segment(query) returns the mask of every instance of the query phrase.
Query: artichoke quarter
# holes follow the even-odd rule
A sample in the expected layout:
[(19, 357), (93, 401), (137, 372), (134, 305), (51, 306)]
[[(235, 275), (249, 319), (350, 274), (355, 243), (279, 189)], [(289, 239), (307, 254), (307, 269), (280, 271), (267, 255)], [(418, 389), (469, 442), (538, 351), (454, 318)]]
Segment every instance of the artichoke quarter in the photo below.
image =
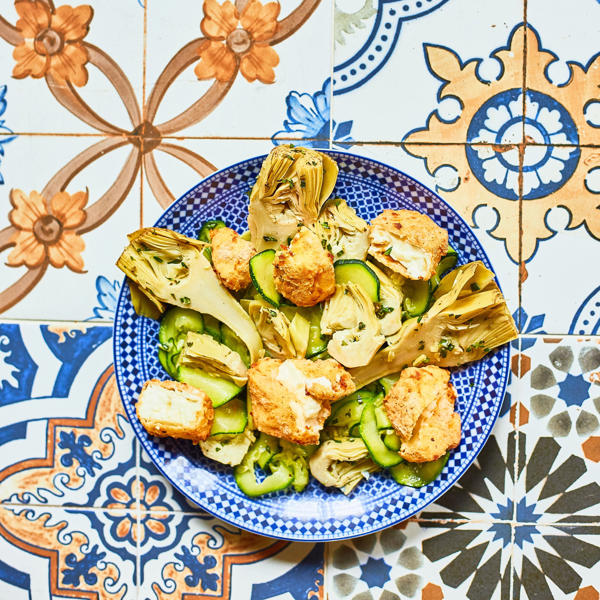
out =
[(424, 315), (405, 321), (398, 333), (387, 339), (389, 345), (377, 353), (368, 366), (355, 369), (351, 371), (357, 389), (386, 375), (397, 372), (407, 366), (430, 364), (445, 367), (457, 366), (480, 359), (493, 349), (516, 338), (518, 333), (503, 296), (494, 279), (494, 274), (478, 261), (459, 267), (444, 277), (433, 296), (434, 303)]
[(242, 307), (220, 283), (210, 263), (204, 255), (205, 243), (192, 239), (173, 231), (159, 228), (145, 228), (128, 235), (129, 243), (117, 261), (117, 265), (135, 285), (138, 292), (146, 297), (154, 306), (159, 314), (163, 312), (166, 304), (188, 308), (210, 315), (229, 326), (242, 340), (248, 348), (252, 362), (258, 360), (263, 354), (262, 342), (254, 324)]
[(277, 247), (295, 233), (297, 227), (300, 223), (311, 225), (316, 221), (322, 206), (332, 192), (337, 178), (338, 166), (329, 156), (311, 149), (285, 145), (274, 148), (265, 159), (250, 196), (248, 224), (251, 234), (251, 240), (257, 251)]
[(360, 285), (353, 283), (337, 284), (335, 294), (326, 303), (321, 320), (321, 332), (326, 335), (333, 335), (327, 346), (328, 353), (345, 367), (359, 367), (368, 364), (385, 341), (385, 337), (381, 333), (380, 323), (376, 315), (373, 303), (365, 291)]

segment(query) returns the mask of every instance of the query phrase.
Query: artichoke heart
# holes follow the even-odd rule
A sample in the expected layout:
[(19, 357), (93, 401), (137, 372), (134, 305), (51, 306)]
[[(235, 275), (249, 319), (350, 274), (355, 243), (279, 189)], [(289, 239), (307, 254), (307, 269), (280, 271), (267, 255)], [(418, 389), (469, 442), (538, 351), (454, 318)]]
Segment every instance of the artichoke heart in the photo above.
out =
[(178, 365), (201, 369), (212, 375), (233, 381), (237, 386), (242, 387), (247, 383), (247, 368), (239, 354), (223, 344), (215, 340), (212, 336), (189, 331), (187, 335), (178, 360)]
[(328, 353), (345, 367), (358, 367), (367, 365), (384, 342), (386, 338), (381, 334), (380, 322), (376, 315), (373, 303), (365, 291), (360, 285), (350, 282), (336, 285), (336, 292), (326, 303), (321, 320), (321, 332), (326, 335), (333, 335), (327, 346)]
[(369, 226), (367, 222), (360, 218), (352, 208), (348, 206), (345, 200), (337, 198), (326, 202), (317, 221), (311, 227), (321, 240), (325, 240), (325, 245), (332, 253), (335, 259), (355, 259), (362, 260), (366, 258), (369, 245)]
[(480, 359), (493, 349), (516, 338), (518, 333), (503, 296), (494, 279), (494, 274), (479, 261), (460, 266), (444, 277), (433, 296), (434, 303), (423, 316), (405, 321), (398, 333), (388, 339), (388, 346), (379, 352), (368, 366), (352, 370), (352, 374), (357, 387), (361, 387), (381, 377), (399, 371), (407, 366), (430, 364), (446, 367), (457, 366)]
[(241, 300), (251, 318), (254, 322), (266, 348), (273, 358), (304, 358), (308, 342), (309, 328), (304, 327), (298, 320), (294, 322), (294, 317), (291, 322), (283, 312), (260, 300)]
[(331, 193), (337, 179), (338, 168), (336, 163), (330, 157), (312, 149), (283, 145), (273, 149), (265, 159), (250, 196), (249, 214), (248, 221), (252, 243), (258, 251), (277, 247), (295, 233), (297, 226), (301, 223), (312, 225), (317, 219), (322, 206)]
[(362, 479), (368, 477), (368, 474), (376, 471), (380, 468), (371, 461), (368, 450), (362, 439), (353, 438), (344, 440), (329, 440), (322, 442), (318, 449), (311, 457), (309, 463), (311, 474), (324, 486), (341, 488), (344, 494), (348, 495)]
[(242, 307), (220, 283), (204, 253), (207, 246), (204, 242), (192, 239), (171, 230), (158, 228), (145, 228), (128, 235), (129, 243), (117, 261), (117, 265), (135, 285), (136, 291), (151, 301), (158, 312), (163, 313), (166, 304), (192, 309), (198, 312), (210, 315), (229, 326), (242, 340), (249, 350), (252, 362), (258, 360), (263, 354), (262, 342), (254, 324)]

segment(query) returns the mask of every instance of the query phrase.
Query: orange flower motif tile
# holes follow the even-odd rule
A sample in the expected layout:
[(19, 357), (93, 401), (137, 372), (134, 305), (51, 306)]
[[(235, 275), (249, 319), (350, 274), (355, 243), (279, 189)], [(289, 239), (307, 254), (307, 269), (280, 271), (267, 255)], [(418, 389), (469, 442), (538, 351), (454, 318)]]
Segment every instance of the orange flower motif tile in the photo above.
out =
[(199, 79), (216, 79), (222, 82), (230, 81), (235, 75), (238, 68), (246, 79), (250, 82), (258, 80), (263, 83), (273, 83), (275, 79), (274, 67), (279, 64), (279, 56), (267, 42), (276, 32), (278, 25), (277, 20), (280, 10), (279, 2), (270, 2), (264, 5), (258, 0), (250, 0), (245, 6), (240, 14), (235, 6), (228, 0), (221, 5), (215, 0), (206, 0), (204, 7), (205, 16), (201, 23), (201, 30), (208, 39), (202, 42), (198, 49), (200, 60), (194, 70)]
[(56, 269), (67, 265), (72, 271), (83, 272), (84, 263), (80, 253), (85, 249), (85, 242), (74, 230), (85, 221), (86, 214), (84, 208), (87, 202), (88, 192), (79, 192), (72, 195), (65, 192), (60, 192), (51, 197), (49, 210), (44, 199), (37, 191), (31, 192), (28, 197), (22, 190), (11, 190), (11, 202), (13, 209), (9, 214), (10, 223), (17, 229), (9, 241), (15, 246), (7, 258), (7, 265), (15, 267), (24, 265), (30, 268), (39, 267), (47, 261)]
[(88, 5), (82, 5), (74, 8), (65, 4), (53, 9), (43, 0), (20, 0), (15, 3), (15, 7), (20, 17), (16, 24), (16, 29), (24, 41), (16, 46), (13, 53), (16, 64), (13, 71), (14, 78), (23, 78), (28, 76), (39, 78), (50, 75), (59, 83), (69, 82), (80, 87), (87, 83), (88, 77), (86, 66), (88, 59), (87, 51), (81, 42), (87, 34), (93, 14), (92, 8)]

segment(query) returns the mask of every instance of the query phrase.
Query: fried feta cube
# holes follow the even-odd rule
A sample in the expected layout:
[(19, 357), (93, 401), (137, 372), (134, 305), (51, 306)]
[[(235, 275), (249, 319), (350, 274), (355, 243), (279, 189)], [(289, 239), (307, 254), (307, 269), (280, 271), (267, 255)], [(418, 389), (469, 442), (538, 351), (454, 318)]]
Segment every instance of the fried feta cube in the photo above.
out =
[(286, 298), (298, 306), (307, 307), (315, 305), (331, 296), (335, 291), (335, 275), (333, 265), (333, 256), (322, 245), (317, 235), (306, 227), (302, 227), (293, 238), (288, 246), (284, 246), (276, 252), (274, 263), (274, 281), (276, 289)]
[(372, 221), (369, 234), (369, 254), (392, 270), (411, 280), (429, 280), (435, 273), (440, 260), (448, 251), (448, 236), (447, 231), (436, 225), (430, 217), (419, 212), (408, 210), (385, 210)]
[(235, 231), (226, 227), (220, 227), (210, 231), (213, 266), (222, 284), (229, 289), (235, 291), (243, 289), (249, 286), (251, 282), (249, 267), (249, 260), (257, 253), (251, 243), (245, 240)]
[(319, 433), (331, 411), (330, 404), (354, 391), (354, 386), (351, 377), (339, 363), (332, 359), (311, 361), (304, 359), (282, 359), (263, 358), (256, 362), (248, 371), (248, 391), (254, 425), (261, 432), (299, 444), (319, 444)]
[(188, 384), (174, 381), (163, 381), (152, 379), (144, 384), (136, 404), (136, 413), (142, 425), (151, 435), (187, 439), (197, 442), (204, 440), (209, 437), (214, 417), (214, 411), (211, 400), (206, 393)]
[(400, 456), (410, 462), (426, 462), (436, 460), (448, 450), (457, 447), (461, 438), (461, 427), (460, 416), (454, 412), (456, 392), (449, 380), (451, 374), (446, 370), (436, 366), (410, 367), (403, 370), (399, 379), (390, 390), (384, 399), (384, 409), (401, 440)]

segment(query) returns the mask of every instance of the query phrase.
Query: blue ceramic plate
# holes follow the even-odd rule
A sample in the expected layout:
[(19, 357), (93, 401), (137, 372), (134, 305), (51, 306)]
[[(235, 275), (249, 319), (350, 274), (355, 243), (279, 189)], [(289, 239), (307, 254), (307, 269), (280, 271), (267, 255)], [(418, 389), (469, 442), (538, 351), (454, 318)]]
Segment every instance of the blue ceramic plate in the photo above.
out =
[[(246, 497), (235, 484), (231, 468), (204, 458), (198, 447), (186, 441), (167, 438), (160, 439), (149, 436), (141, 426), (135, 414), (135, 403), (144, 381), (152, 378), (167, 379), (157, 357), (158, 322), (136, 316), (131, 303), (128, 286), (122, 285), (114, 326), (114, 359), (118, 384), (125, 410), (140, 441), (158, 468), (179, 491), (210, 513), (241, 528), (264, 535), (291, 540), (335, 540), (367, 534), (393, 525), (420, 511), (450, 488), (468, 468), (487, 439), (500, 409), (509, 375), (509, 344), (482, 360), (453, 371), (452, 381), (458, 392), (457, 408), (462, 420), (462, 439), (458, 448), (453, 451), (443, 472), (435, 481), (420, 489), (399, 486), (383, 471), (362, 482), (347, 498), (338, 489), (325, 488), (313, 479), (303, 493), (282, 492), (256, 499)], [(460, 264), (479, 260), (491, 269), (487, 255), (468, 226), (454, 210), (433, 192), (401, 172), (381, 163), (348, 153), (330, 152), (340, 167), (334, 194), (343, 198), (365, 219), (370, 221), (384, 209), (413, 209), (425, 213), (448, 232), (451, 245), (458, 251)], [(219, 218), (240, 232), (246, 231), (248, 193), (258, 175), (264, 156), (244, 161), (211, 175), (170, 206), (155, 225), (170, 228), (195, 238), (204, 220)]]

